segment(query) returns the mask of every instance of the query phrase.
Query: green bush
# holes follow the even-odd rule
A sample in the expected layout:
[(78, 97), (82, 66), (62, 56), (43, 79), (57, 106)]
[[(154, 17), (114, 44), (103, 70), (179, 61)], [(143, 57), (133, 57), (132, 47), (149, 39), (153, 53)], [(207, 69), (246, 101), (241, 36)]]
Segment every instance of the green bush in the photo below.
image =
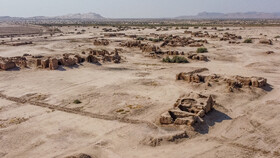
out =
[(164, 40), (161, 38), (150, 38), (147, 40), (154, 42), (159, 42)]
[(168, 63), (188, 63), (188, 60), (184, 57), (179, 56), (175, 56), (171, 59), (168, 55), (165, 59), (164, 57), (162, 61)]
[(75, 99), (73, 103), (76, 104), (81, 104), (82, 102), (80, 100), (76, 99), (76, 101)]
[(253, 42), (251, 38), (244, 40), (244, 43), (253, 43)]
[(197, 49), (197, 53), (203, 53), (208, 52), (207, 48), (202, 47)]
[(280, 38), (280, 35), (276, 36), (274, 37), (276, 38)]
[(142, 41), (146, 39), (142, 37), (137, 37), (136, 41), (137, 40), (141, 40)]
[(153, 42), (159, 42), (161, 40), (157, 39), (153, 39)]
[(164, 40), (161, 38), (157, 38), (152, 40), (154, 42), (159, 42)]
[(163, 62), (169, 62), (167, 63), (171, 62), (171, 60), (168, 55), (166, 58), (163, 58)]

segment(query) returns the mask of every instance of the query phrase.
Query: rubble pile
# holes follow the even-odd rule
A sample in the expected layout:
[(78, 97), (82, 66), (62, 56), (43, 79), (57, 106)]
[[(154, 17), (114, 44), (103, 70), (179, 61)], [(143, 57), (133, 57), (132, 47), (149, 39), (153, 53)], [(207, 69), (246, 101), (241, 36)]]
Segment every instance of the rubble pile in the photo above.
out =
[(174, 36), (170, 37), (164, 40), (164, 41), (161, 45), (161, 47), (169, 46), (172, 47), (183, 47), (187, 46), (194, 47), (200, 47), (204, 45), (202, 44), (208, 43), (208, 41), (204, 39), (197, 40), (193, 39), (190, 37), (186, 38), (186, 37), (185, 37)]
[(225, 33), (224, 33), (222, 38), (220, 38), (220, 41), (236, 40), (241, 39), (243, 38), (240, 36), (235, 35), (237, 34), (232, 34), (227, 32)]
[(94, 40), (93, 44), (96, 46), (105, 46), (109, 45), (109, 40), (103, 39), (99, 40)]

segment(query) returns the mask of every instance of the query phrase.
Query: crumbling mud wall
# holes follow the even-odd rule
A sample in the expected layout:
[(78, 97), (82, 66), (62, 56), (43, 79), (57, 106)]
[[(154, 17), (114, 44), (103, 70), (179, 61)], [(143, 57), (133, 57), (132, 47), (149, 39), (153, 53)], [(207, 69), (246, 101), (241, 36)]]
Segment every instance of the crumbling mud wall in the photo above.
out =
[(93, 44), (96, 46), (105, 46), (109, 45), (110, 41), (109, 43), (109, 40), (103, 39), (99, 40), (94, 40)]
[(14, 57), (9, 57), (11, 58), (5, 57), (0, 57), (0, 69), (5, 70), (13, 69), (14, 68), (18, 67), (23, 68), (27, 67), (27, 61), (25, 60), (28, 60), (24, 57), (18, 56)]
[(13, 69), (14, 68), (18, 67), (23, 68), (28, 67), (32, 67), (44, 69), (55, 70), (59, 68), (59, 66), (65, 66), (69, 67), (82, 63), (82, 62), (97, 63), (103, 62), (103, 63), (107, 62), (120, 63), (122, 59), (120, 55), (119, 54), (120, 50), (117, 49), (113, 52), (109, 52), (105, 50), (92, 50), (87, 53), (83, 52), (74, 54), (68, 53), (62, 55), (44, 56), (33, 56), (29, 54), (24, 54), (23, 56), (13, 57), (8, 58), (0, 57), (0, 69), (5, 70)]
[(181, 80), (185, 81), (189, 83), (205, 83), (209, 85), (210, 86), (218, 83), (227, 85), (228, 88), (231, 93), (234, 89), (238, 89), (248, 87), (252, 87), (261, 88), (267, 85), (267, 79), (266, 79), (262, 77), (251, 77), (235, 76), (231, 76), (227, 77), (215, 74), (205, 75), (204, 75), (197, 73), (190, 72), (188, 73), (184, 73), (184, 72), (176, 75), (176, 80)]
[(194, 123), (199, 122), (203, 122), (202, 118), (209, 112), (211, 111), (215, 103), (214, 99), (211, 95), (207, 96), (195, 93), (189, 93), (191, 94), (184, 95), (179, 98), (174, 105), (174, 107), (161, 115), (159, 120), (160, 124), (167, 125), (171, 124), (180, 125), (185, 125), (192, 126)]

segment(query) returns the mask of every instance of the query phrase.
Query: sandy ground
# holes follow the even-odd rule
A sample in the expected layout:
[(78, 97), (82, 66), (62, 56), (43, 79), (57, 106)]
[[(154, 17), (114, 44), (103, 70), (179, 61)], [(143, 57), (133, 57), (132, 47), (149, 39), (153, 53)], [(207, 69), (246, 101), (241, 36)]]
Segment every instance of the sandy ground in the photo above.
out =
[[(121, 55), (125, 61), (120, 64), (110, 64), (96, 65), (87, 63), (73, 68), (65, 68), (53, 71), (34, 68), (0, 72), (0, 132), (0, 157), (10, 158), (19, 157), (25, 158), (36, 157), (64, 157), (80, 153), (85, 153), (97, 158), (128, 158), (157, 157), (196, 158), (207, 157), (211, 158), (224, 157), (264, 158), (273, 157), (280, 157), (280, 113), (280, 41), (273, 41), (274, 45), (267, 45), (259, 44), (258, 39), (265, 37), (271, 39), (280, 34), (280, 29), (276, 27), (255, 28), (249, 27), (241, 30), (237, 27), (231, 28), (228, 32), (240, 35), (244, 38), (256, 38), (253, 44), (242, 43), (238, 45), (215, 39), (207, 39), (210, 43), (205, 45), (210, 51), (204, 55), (209, 56), (210, 62), (196, 61), (186, 64), (172, 64), (164, 63), (159, 59), (146, 58), (139, 49), (131, 49), (125, 48)], [(168, 135), (187, 129), (185, 127), (163, 127), (157, 124), (160, 114), (171, 108), (180, 95), (191, 92), (199, 92), (205, 94), (214, 94), (217, 104), (214, 108), (205, 118), (205, 122), (197, 132), (187, 128), (188, 138), (173, 142), (164, 142), (156, 147), (152, 147), (142, 142), (147, 138)], [(108, 38), (113, 42), (107, 47), (97, 47), (92, 44), (92, 38), (100, 37), (102, 33), (102, 28), (96, 29), (91, 27), (77, 28), (72, 26), (59, 28), (64, 32), (63, 36), (56, 35), (52, 37), (48, 35), (31, 37), (25, 36), (20, 40), (33, 41), (32, 45), (14, 47), (0, 44), (0, 56), (10, 57), (26, 53), (46, 55), (80, 52), (89, 48), (104, 48), (110, 51), (120, 47), (116, 41), (129, 39), (120, 37), (114, 38)], [(223, 88), (197, 86), (180, 81), (175, 80), (176, 73), (192, 71), (198, 68), (208, 68), (210, 73), (225, 75), (258, 76), (267, 78), (269, 85), (263, 89), (246, 89), (240, 92), (229, 93)], [(134, 30), (123, 31), (127, 34), (147, 35), (151, 33), (157, 33), (187, 36), (182, 29), (157, 32), (153, 29), (146, 29), (142, 31)], [(185, 47), (165, 48), (167, 50), (178, 50), (186, 52), (195, 51), (197, 48)], [(22, 103), (10, 97), (24, 98), (46, 104), (40, 105), (29, 102)], [(85, 29), (86, 33), (79, 35), (71, 34), (75, 29), (80, 30)], [(118, 109), (127, 109), (127, 114), (118, 113)], [(209, 34), (223, 33), (208, 29)], [(72, 102), (78, 98), (82, 103), (77, 105)], [(268, 55), (265, 51), (273, 51), (276, 53)], [(117, 119), (124, 116), (128, 121)], [(4, 38), (5, 42), (10, 38)]]

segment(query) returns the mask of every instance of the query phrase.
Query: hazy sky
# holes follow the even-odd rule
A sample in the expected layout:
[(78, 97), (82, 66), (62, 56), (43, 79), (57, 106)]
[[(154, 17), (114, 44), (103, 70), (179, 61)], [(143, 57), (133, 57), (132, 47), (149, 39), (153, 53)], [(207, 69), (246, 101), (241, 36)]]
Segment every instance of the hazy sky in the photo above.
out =
[(98, 13), (107, 18), (151, 18), (174, 17), (184, 15), (193, 15), (203, 11), (212, 12), (221, 12), (225, 13), (232, 12), (245, 12), (249, 11), (270, 12), (280, 12), (280, 0), (0, 0), (0, 16), (18, 16), (22, 17), (37, 16), (51, 16), (62, 15), (72, 13), (80, 13), (93, 12)]

